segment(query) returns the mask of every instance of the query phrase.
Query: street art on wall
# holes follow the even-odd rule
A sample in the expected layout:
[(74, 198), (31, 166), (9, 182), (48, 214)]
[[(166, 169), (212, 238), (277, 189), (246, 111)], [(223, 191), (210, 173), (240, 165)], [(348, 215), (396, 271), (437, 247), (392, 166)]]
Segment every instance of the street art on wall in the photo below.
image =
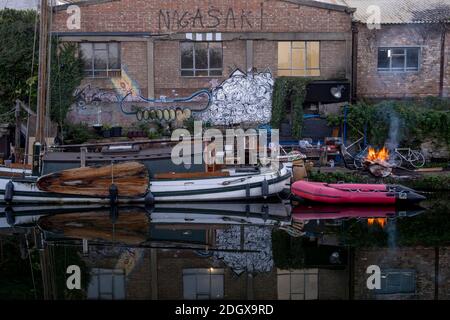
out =
[(238, 69), (231, 74), (230, 78), (226, 80), (212, 91), (212, 101), (208, 108), (198, 116), (199, 119), (217, 125), (231, 125), (245, 122), (254, 123), (266, 123), (270, 122), (272, 105), (272, 96), (274, 84), (274, 80), (270, 71), (266, 71), (259, 73), (251, 72), (247, 74)]
[(77, 113), (82, 116), (97, 115), (101, 114), (101, 103), (118, 104), (121, 112), (125, 116), (134, 116), (137, 121), (183, 121), (192, 117), (216, 125), (232, 125), (242, 123), (269, 123), (271, 118), (272, 98), (274, 80), (270, 71), (245, 73), (238, 69), (233, 72), (230, 77), (220, 84), (215, 83), (211, 89), (202, 89), (189, 96), (172, 98), (164, 97), (149, 99), (142, 95), (138, 85), (128, 74), (125, 66), (121, 78), (111, 79), (114, 90), (103, 90), (89, 84), (75, 92)]
[(124, 99), (127, 101), (140, 101), (141, 92), (139, 87), (136, 82), (132, 80), (128, 73), (127, 67), (123, 65), (120, 78), (112, 78), (111, 81), (114, 89), (108, 90), (101, 89), (91, 84), (86, 85), (77, 89), (74, 94), (76, 104), (77, 108), (83, 110), (87, 109), (88, 106), (93, 105), (97, 106), (100, 102), (109, 103), (116, 103)]

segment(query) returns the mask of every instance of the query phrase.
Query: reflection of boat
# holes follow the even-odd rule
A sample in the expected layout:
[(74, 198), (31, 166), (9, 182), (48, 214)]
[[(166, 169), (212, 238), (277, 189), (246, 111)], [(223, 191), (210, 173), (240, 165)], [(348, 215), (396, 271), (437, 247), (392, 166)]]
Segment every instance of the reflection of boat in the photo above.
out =
[(106, 208), (99, 210), (73, 213), (43, 216), (39, 218), (38, 225), (41, 229), (55, 236), (66, 238), (83, 239), (94, 241), (101, 241), (120, 242), (130, 244), (138, 244), (146, 241), (150, 223), (148, 213), (144, 207), (131, 207), (129, 208), (120, 208), (118, 212), (120, 216), (111, 215), (111, 208)]
[(291, 190), (294, 195), (310, 201), (334, 204), (365, 204), (392, 205), (400, 203), (412, 203), (419, 202), (426, 199), (424, 196), (420, 195), (415, 191), (409, 188), (399, 185), (367, 184), (332, 184), (303, 181), (298, 181), (292, 184)]
[[(222, 204), (198, 203), (174, 204), (157, 204), (154, 208), (136, 207), (129, 207), (107, 208), (68, 213), (39, 216), (38, 226), (53, 237), (60, 237), (74, 239), (83, 239), (93, 241), (117, 242), (136, 245), (149, 241), (178, 241), (186, 238), (198, 236), (202, 237), (206, 235), (205, 230), (217, 228), (226, 228), (233, 225), (270, 226), (290, 225), (290, 211), (283, 203), (237, 203), (227, 204), (227, 208)], [(185, 234), (190, 230), (189, 237)]]
[(236, 203), (189, 203), (157, 204), (152, 211), (151, 216), (152, 223), (171, 224), (189, 223), (190, 224), (241, 224), (264, 225), (274, 225), (290, 221), (290, 207), (280, 202), (274, 203)]
[(421, 214), (425, 210), (419, 207), (413, 208), (409, 208), (405, 210), (400, 210), (394, 206), (382, 206), (378, 207), (370, 206), (343, 206), (321, 205), (314, 205), (310, 206), (306, 205), (301, 205), (293, 209), (292, 216), (294, 221), (305, 220), (331, 220), (355, 218), (380, 218), (409, 217)]
[(34, 225), (40, 217), (47, 215), (80, 212), (102, 208), (101, 206), (95, 205), (88, 206), (84, 205), (67, 205), (61, 206), (53, 205), (44, 205), (38, 206), (24, 205), (22, 206), (18, 206), (10, 207), (0, 206), (0, 229), (5, 228), (9, 228), (13, 226), (21, 226)]
[[(228, 168), (215, 172), (158, 174), (148, 183), (148, 179), (143, 179), (144, 165), (133, 162), (98, 168), (84, 168), (68, 170), (44, 176), (38, 179), (34, 178), (12, 179), (0, 178), (0, 202), (19, 203), (59, 203), (63, 204), (84, 203), (108, 203), (112, 200), (109, 188), (113, 181), (118, 187), (118, 202), (135, 203), (142, 203), (152, 201), (160, 202), (187, 201), (220, 201), (255, 198), (265, 198), (276, 195), (289, 187), (291, 174), (285, 167), (278, 170), (266, 167), (250, 170), (238, 168)], [(133, 166), (133, 172), (127, 175), (127, 168)], [(97, 173), (102, 175), (97, 178)], [(139, 181), (139, 186), (134, 182)]]

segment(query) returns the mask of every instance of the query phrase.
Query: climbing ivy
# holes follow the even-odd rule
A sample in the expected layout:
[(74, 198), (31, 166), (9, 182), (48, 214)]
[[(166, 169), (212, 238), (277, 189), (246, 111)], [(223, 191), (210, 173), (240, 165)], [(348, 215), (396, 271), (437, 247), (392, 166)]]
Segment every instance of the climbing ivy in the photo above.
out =
[(307, 91), (306, 87), (311, 80), (308, 78), (286, 77), (280, 77), (276, 79), (274, 87), (272, 103), (273, 104), (271, 125), (275, 128), (280, 128), (281, 124), (285, 117), (285, 109), (287, 105), (292, 107), (293, 113), (292, 135), (296, 138), (300, 138), (302, 133), (303, 125), (303, 103), (304, 103)]
[[(397, 118), (399, 143), (406, 146), (416, 147), (424, 141), (428, 139), (450, 145), (450, 99), (429, 98), (413, 101), (384, 101), (377, 103), (372, 103), (361, 101), (348, 107), (347, 115), (348, 131), (349, 137), (353, 139), (358, 139), (366, 127), (367, 139), (370, 144), (381, 146), (385, 143), (388, 137), (392, 118)], [(344, 116), (328, 116), (328, 123), (331, 125), (343, 125)]]

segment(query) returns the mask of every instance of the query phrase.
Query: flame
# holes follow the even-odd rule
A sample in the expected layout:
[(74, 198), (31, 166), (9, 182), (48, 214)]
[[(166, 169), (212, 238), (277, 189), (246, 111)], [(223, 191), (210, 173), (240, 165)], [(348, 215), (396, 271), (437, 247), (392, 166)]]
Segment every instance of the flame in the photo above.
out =
[(379, 151), (378, 152), (373, 148), (369, 148), (367, 159), (371, 161), (387, 161), (389, 158), (389, 152), (386, 147), (384, 147)]
[(375, 224), (376, 224), (382, 227), (383, 228), (385, 227), (387, 223), (387, 219), (385, 218), (369, 218), (368, 221), (368, 225), (371, 226)]

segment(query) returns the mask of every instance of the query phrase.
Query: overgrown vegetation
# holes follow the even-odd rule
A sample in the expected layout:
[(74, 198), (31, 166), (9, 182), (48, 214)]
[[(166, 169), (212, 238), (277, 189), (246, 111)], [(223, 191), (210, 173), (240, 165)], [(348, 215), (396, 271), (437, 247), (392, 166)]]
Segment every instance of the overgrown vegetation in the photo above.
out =
[[(1, 41), (0, 50), (0, 115), (8, 115), (0, 118), (1, 122), (14, 122), (14, 113), (7, 114), (14, 106), (17, 98), (30, 106), (32, 110), (36, 110), (38, 75), (38, 66), (39, 60), (38, 56), (39, 40), (38, 27), (36, 31), (36, 38), (35, 40), (36, 12), (32, 10), (21, 10), (5, 9), (0, 11), (0, 37)], [(74, 101), (73, 91), (80, 85), (83, 74), (83, 62), (77, 51), (77, 45), (68, 43), (60, 44), (54, 38), (52, 43), (50, 106), (50, 114), (51, 120), (59, 124), (64, 123), (70, 106)]]
[[(0, 11), (0, 113), (2, 122), (12, 122), (14, 118), (14, 113), (6, 114), (15, 106), (15, 100), (19, 99), (29, 104), (34, 108), (36, 103), (38, 54), (37, 49), (33, 56), (33, 47), (36, 11), (26, 10), (19, 10), (5, 9)], [(32, 70), (32, 65), (33, 59), (35, 63)]]
[(51, 89), (50, 114), (51, 120), (59, 124), (65, 124), (66, 116), (71, 106), (75, 101), (75, 97), (73, 93), (80, 84), (84, 76), (83, 73), (84, 66), (82, 58), (79, 54), (77, 45), (73, 43), (60, 43), (56, 40), (53, 40), (52, 50), (51, 83)]
[(272, 111), (272, 116), (271, 125), (275, 128), (280, 128), (281, 124), (285, 118), (286, 114), (286, 108), (292, 108), (293, 112), (292, 135), (296, 138), (301, 138), (303, 126), (303, 105), (306, 95), (306, 87), (311, 80), (307, 78), (287, 77), (281, 77), (276, 79), (273, 92)]
[(72, 124), (67, 123), (64, 127), (64, 143), (67, 144), (81, 144), (87, 142), (88, 140), (98, 138), (98, 136), (92, 131), (90, 129), (88, 125), (84, 123)]
[[(399, 143), (406, 146), (417, 147), (426, 140), (431, 140), (438, 141), (444, 144), (450, 145), (450, 100), (438, 98), (431, 97), (420, 100), (414, 101), (385, 101), (378, 103), (359, 102), (359, 103), (349, 106), (347, 118), (349, 138), (357, 139), (361, 137), (361, 133), (367, 128), (367, 139), (372, 145), (381, 146), (388, 140), (390, 127), (394, 118), (397, 123)], [(344, 115), (332, 116), (328, 118), (329, 125), (342, 125), (344, 120)]]
[(305, 257), (304, 242), (307, 241), (303, 238), (294, 238), (290, 236), (284, 231), (279, 230), (275, 230), (272, 234), (272, 243), (273, 257), (276, 267), (282, 269), (286, 270), (291, 269), (300, 269), (304, 267), (305, 263)]
[(396, 184), (400, 183), (406, 186), (417, 190), (428, 191), (450, 191), (450, 174), (432, 175), (417, 177), (412, 177), (408, 179), (399, 180), (391, 177), (381, 179), (377, 179), (369, 176), (364, 176), (356, 172), (350, 173), (337, 172), (329, 173), (322, 173), (312, 172), (307, 176), (310, 181), (330, 183), (337, 183), (341, 182), (348, 183), (375, 183)]

